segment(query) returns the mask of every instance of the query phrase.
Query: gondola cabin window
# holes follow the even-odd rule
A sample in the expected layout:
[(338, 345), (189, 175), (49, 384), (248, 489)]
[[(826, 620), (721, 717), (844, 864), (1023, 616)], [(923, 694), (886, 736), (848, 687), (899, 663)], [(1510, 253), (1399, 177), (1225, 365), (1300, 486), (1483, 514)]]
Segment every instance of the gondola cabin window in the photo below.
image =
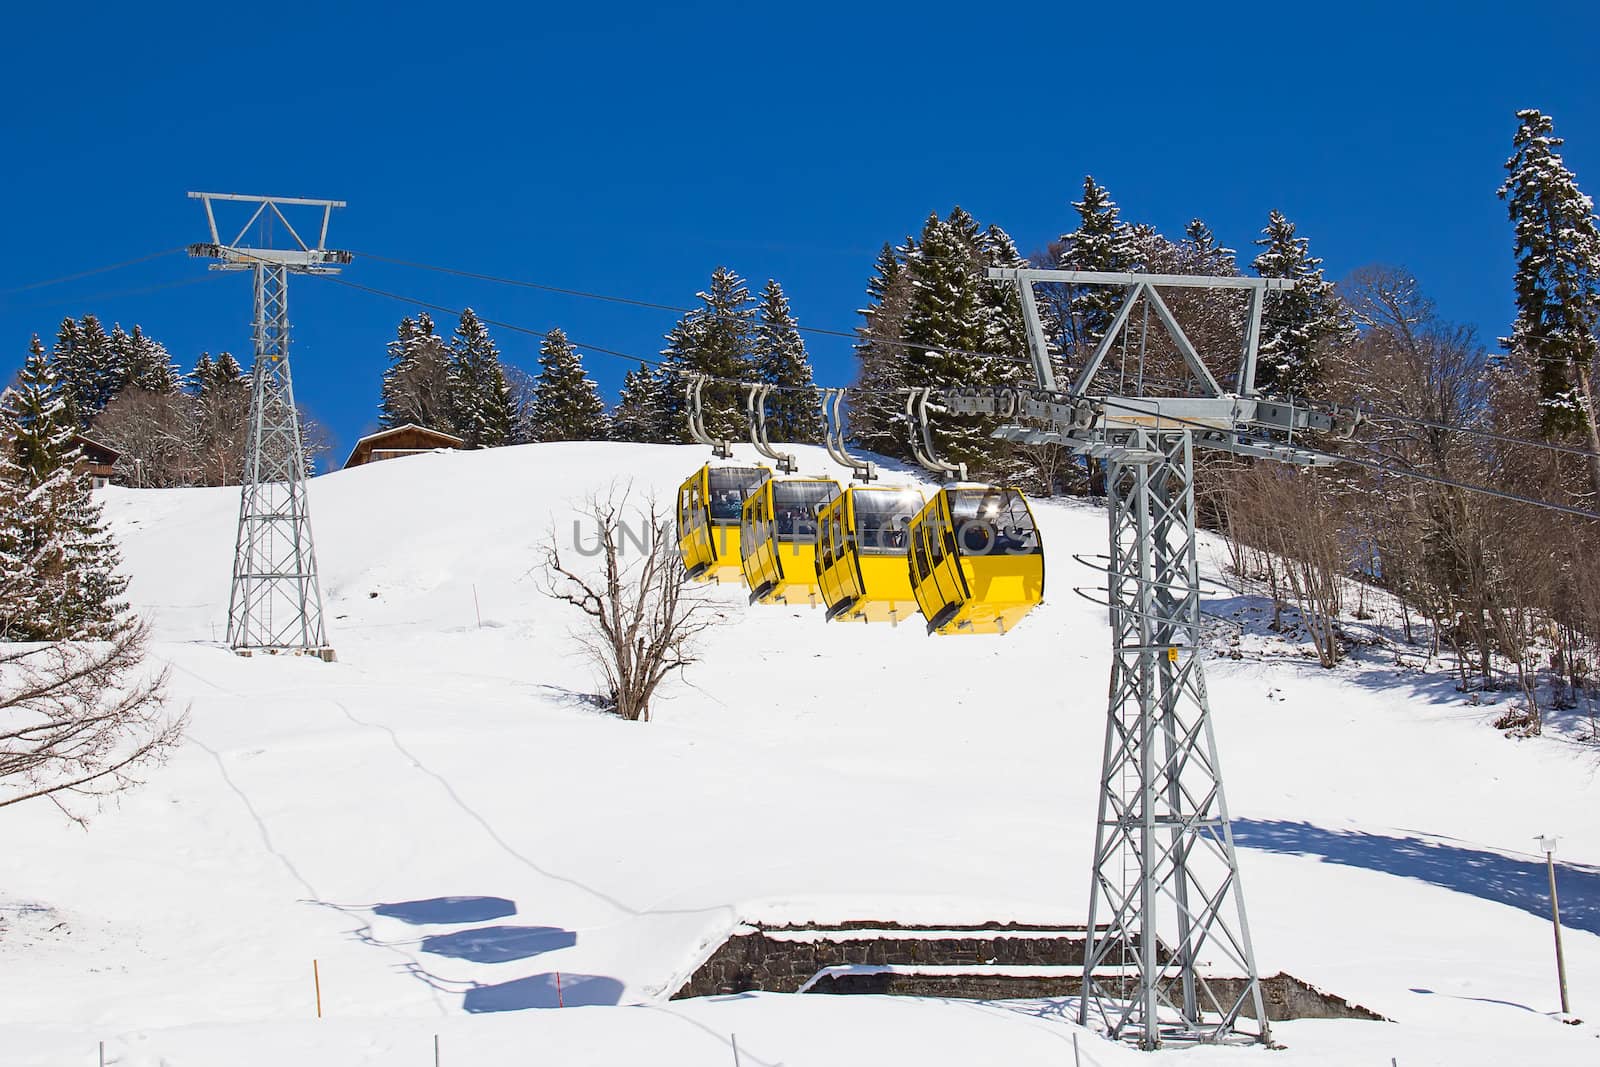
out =
[(951, 552), (958, 543), (963, 556), (1040, 554), (1042, 550), (1034, 521), (1020, 493), (1015, 490), (957, 490), (951, 494), (951, 520), (957, 532), (952, 539)]
[(712, 467), (709, 472), (709, 500), (710, 518), (715, 523), (737, 525), (740, 521), (744, 502), (765, 479), (767, 472), (759, 468)]
[(788, 542), (813, 542), (817, 536), (817, 513), (820, 508), (839, 495), (837, 483), (821, 481), (792, 481), (778, 480), (773, 487), (774, 520), (778, 540)]
[(913, 491), (901, 492), (863, 492), (855, 494), (855, 524), (858, 551), (867, 555), (904, 555), (909, 543), (907, 526), (924, 504), (921, 495)]

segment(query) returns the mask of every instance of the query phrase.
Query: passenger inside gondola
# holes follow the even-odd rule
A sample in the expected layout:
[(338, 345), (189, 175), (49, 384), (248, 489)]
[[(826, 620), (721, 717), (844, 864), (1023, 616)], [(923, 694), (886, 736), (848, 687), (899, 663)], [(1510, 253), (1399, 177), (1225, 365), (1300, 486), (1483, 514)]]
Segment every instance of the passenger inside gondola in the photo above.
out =
[(816, 481), (780, 481), (773, 486), (776, 532), (779, 540), (815, 543), (818, 531), (816, 515), (819, 508), (837, 496), (836, 483)]
[(922, 507), (922, 498), (915, 492), (895, 493), (883, 492), (857, 493), (855, 500), (855, 524), (858, 547), (862, 553), (872, 555), (895, 555), (904, 553), (908, 545), (907, 525)]
[(739, 524), (743, 503), (764, 479), (766, 472), (758, 468), (712, 467), (709, 473), (709, 498), (708, 505), (711, 521), (721, 524)]
[(957, 542), (965, 556), (1037, 554), (1041, 551), (1038, 535), (1030, 514), (1019, 492), (1008, 490), (958, 490), (951, 494), (951, 520), (957, 528)]

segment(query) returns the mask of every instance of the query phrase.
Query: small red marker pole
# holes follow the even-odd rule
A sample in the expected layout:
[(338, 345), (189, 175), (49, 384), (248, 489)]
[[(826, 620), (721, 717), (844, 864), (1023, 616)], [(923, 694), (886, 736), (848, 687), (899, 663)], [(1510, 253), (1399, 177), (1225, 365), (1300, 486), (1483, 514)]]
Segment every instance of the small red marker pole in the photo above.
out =
[(561, 975), (558, 970), (555, 974), (555, 980), (558, 996), (558, 1007), (564, 1007), (564, 1002), (561, 979)]

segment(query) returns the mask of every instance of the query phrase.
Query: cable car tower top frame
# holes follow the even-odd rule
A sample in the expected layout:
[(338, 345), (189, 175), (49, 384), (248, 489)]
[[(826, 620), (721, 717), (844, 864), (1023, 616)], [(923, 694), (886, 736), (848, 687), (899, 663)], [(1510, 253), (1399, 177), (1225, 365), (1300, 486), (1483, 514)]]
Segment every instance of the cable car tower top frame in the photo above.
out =
[[(1053, 442), (1104, 461), (1110, 545), (1105, 567), (1113, 649), (1079, 1022), (1095, 1019), (1112, 1035), (1152, 1049), (1168, 1042), (1272, 1041), (1249, 928), (1202, 668), (1193, 457), (1196, 445), (1304, 466), (1326, 462), (1321, 455), (1292, 445), (1295, 432), (1335, 429), (1333, 416), (1258, 397), (1254, 383), (1264, 304), (1271, 293), (1293, 288), (1294, 280), (993, 268), (987, 277), (1018, 286), (1037, 388), (1013, 391), (1007, 398), (971, 393), (945, 397), (951, 410), (1013, 415), (996, 435), (1027, 443)], [(1059, 385), (1033, 287), (1040, 282), (1119, 288), (1123, 299), (1103, 337), (1065, 389)], [(1161, 289), (1242, 290), (1247, 298), (1243, 339), (1230, 389), (1226, 391), (1160, 293)], [(1120, 334), (1126, 354), (1127, 332), (1135, 308), (1143, 307), (1142, 351), (1153, 313), (1187, 371), (1181, 395), (1094, 393), (1092, 389)], [(1209, 983), (1199, 968), (1215, 964), (1242, 974), (1243, 983)], [(1253, 1034), (1240, 1026), (1245, 1018), (1257, 1020)]]
[[(240, 655), (288, 652), (334, 658), (326, 637), (306, 491), (307, 463), (290, 373), (287, 280), (288, 274), (335, 274), (352, 259), (351, 253), (325, 247), (332, 209), (345, 207), (344, 201), (190, 191), (189, 198), (203, 201), (212, 240), (189, 246), (190, 256), (214, 259), (210, 270), (253, 271), (254, 292), (252, 385), (226, 642)], [(231, 241), (223, 243), (218, 228), (214, 202), (240, 202), (257, 206)], [(321, 220), (314, 244), (303, 238), (286, 216), (284, 208), (321, 208)], [(277, 248), (265, 242), (246, 244), (246, 236), (258, 222), (265, 228), (285, 230), (293, 247)]]

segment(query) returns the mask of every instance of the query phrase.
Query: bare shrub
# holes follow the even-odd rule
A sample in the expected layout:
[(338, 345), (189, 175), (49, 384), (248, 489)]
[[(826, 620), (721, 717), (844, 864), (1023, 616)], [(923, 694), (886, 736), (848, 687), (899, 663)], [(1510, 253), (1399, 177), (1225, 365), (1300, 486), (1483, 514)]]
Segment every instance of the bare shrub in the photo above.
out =
[[(691, 591), (677, 549), (674, 522), (653, 497), (644, 506), (628, 507), (629, 492), (613, 490), (607, 498), (591, 497), (583, 507), (570, 549), (564, 549), (553, 531), (543, 547), (542, 569), (548, 594), (581, 610), (587, 625), (579, 640), (599, 670), (606, 689), (602, 694), (615, 714), (630, 721), (648, 721), (651, 700), (666, 675), (694, 662), (694, 638), (721, 620), (712, 603)], [(574, 557), (591, 558), (598, 568), (586, 571)]]
[(83, 822), (86, 813), (70, 804), (74, 798), (103, 798), (137, 783), (140, 770), (161, 762), (181, 737), (186, 717), (166, 711), (167, 672), (141, 669), (146, 643), (145, 626), (129, 618), (105, 641), (0, 644), (0, 807), (46, 797), (73, 820)]

